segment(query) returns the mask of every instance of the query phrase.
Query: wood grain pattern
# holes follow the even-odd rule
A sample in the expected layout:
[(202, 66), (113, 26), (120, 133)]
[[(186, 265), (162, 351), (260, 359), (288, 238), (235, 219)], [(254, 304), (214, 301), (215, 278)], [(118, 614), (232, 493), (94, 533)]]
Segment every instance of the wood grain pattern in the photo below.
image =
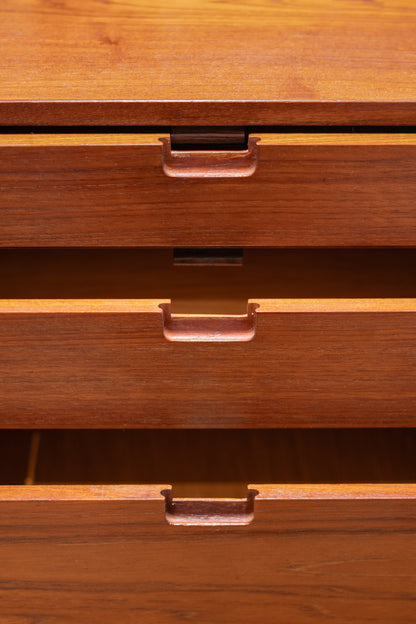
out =
[(255, 338), (249, 342), (170, 342), (162, 337), (162, 311), (137, 313), (7, 312), (7, 306), (1, 316), (0, 328), (2, 397), (0, 407), (1, 427), (245, 427), (312, 426), (414, 426), (416, 407), (416, 315), (404, 301), (402, 311), (378, 311), (378, 304), (358, 312), (333, 311), (304, 311), (300, 304), (296, 312), (282, 312), (276, 299), (274, 312), (269, 303), (265, 314), (258, 308)]
[[(405, 134), (355, 135), (259, 134), (256, 171), (250, 177), (188, 179), (167, 177), (163, 172), (161, 135), (132, 134), (122, 135), (4, 135), (0, 137), (0, 246), (58, 247), (145, 246), (241, 247), (270, 246), (416, 246), (416, 134)], [(194, 159), (199, 152), (189, 152), (189, 158)]]
[(367, 486), (352, 489), (350, 499), (333, 500), (341, 488), (321, 486), (321, 495), (316, 499), (288, 500), (297, 490), (290, 485), (278, 493), (286, 500), (279, 500), (266, 489), (264, 497), (255, 502), (254, 520), (250, 525), (238, 527), (171, 527), (164, 521), (164, 504), (156, 488), (152, 492), (136, 490), (136, 499), (128, 500), (120, 487), (103, 487), (102, 491), (110, 500), (98, 500), (94, 488), (5, 488), (0, 491), (0, 556), (7, 564), (0, 567), (0, 593), (3, 623), (31, 624), (36, 619), (54, 618), (63, 624), (117, 624), (121, 619), (129, 624), (135, 622), (177, 624), (186, 620), (197, 621), (258, 624), (259, 619), (267, 624), (275, 624), (277, 611), (287, 624), (349, 623), (406, 624), (414, 617), (414, 589), (416, 578), (414, 535), (416, 504), (414, 487), (396, 485), (386, 488), (388, 499), (359, 500)]
[[(171, 485), (163, 484), (141, 485), (137, 484), (71, 485), (44, 485), (2, 485), (0, 491), (0, 503), (17, 502), (61, 502), (65, 501), (78, 502), (83, 501), (87, 502), (132, 501), (159, 501), (159, 509), (165, 501), (165, 496), (161, 494), (161, 490), (170, 489)], [(344, 484), (250, 484), (248, 488), (258, 490), (254, 502), (271, 501), (318, 500), (322, 501), (345, 500), (416, 500), (416, 484), (378, 483)]]
[(257, 489), (256, 502), (264, 500), (274, 501), (279, 500), (319, 500), (323, 501), (342, 500), (395, 500), (406, 499), (413, 500), (416, 496), (416, 484), (408, 484), (380, 483), (374, 484), (370, 483), (360, 484), (309, 484), (287, 484), (283, 485), (261, 484), (249, 485), (250, 488)]
[[(0, 490), (0, 503), (11, 502), (57, 502), (68, 501), (77, 502), (84, 501), (88, 503), (96, 501), (104, 502), (115, 501), (157, 501), (164, 503), (165, 497), (161, 494), (161, 490), (168, 489), (170, 485), (136, 485), (132, 484), (102, 485), (27, 485), (23, 486), (15, 485), (3, 485)], [(412, 493), (410, 488), (407, 493)], [(400, 491), (399, 487), (396, 492)]]
[(293, 0), (289, 3), (266, 0), (251, 0), (235, 5), (234, 1), (188, 0), (146, 2), (142, 0), (109, 2), (73, 0), (52, 3), (45, 0), (3, 0), (0, 15), (2, 66), (0, 73), (0, 124), (53, 124), (222, 125), (336, 123), (416, 124), (415, 52), (416, 6), (404, 0), (377, 2), (341, 0), (334, 5), (330, 0)]

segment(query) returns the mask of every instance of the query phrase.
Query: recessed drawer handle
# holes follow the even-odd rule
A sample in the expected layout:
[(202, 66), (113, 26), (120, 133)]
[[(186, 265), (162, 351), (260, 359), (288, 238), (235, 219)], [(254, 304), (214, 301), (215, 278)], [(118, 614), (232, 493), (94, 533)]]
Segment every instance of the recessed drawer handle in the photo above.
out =
[(248, 489), (246, 499), (173, 499), (172, 494), (172, 490), (164, 490), (160, 493), (165, 496), (165, 516), (168, 523), (172, 525), (181, 526), (242, 526), (250, 524), (254, 518), (254, 500), (259, 491), (252, 489)]
[(249, 137), (247, 150), (241, 151), (206, 150), (200, 151), (172, 151), (170, 138), (161, 138), (162, 146), (162, 165), (163, 171), (168, 177), (185, 178), (212, 178), (245, 177), (251, 176), (255, 172), (257, 165), (257, 137)]
[(258, 304), (253, 303), (249, 303), (247, 307), (247, 314), (238, 316), (230, 315), (214, 315), (210, 316), (202, 315), (171, 315), (171, 305), (168, 303), (164, 303), (159, 306), (162, 310), (163, 316), (163, 334), (166, 339), (170, 341), (191, 342), (244, 342), (252, 340), (255, 336), (256, 330), (256, 322), (257, 318), (256, 311)]

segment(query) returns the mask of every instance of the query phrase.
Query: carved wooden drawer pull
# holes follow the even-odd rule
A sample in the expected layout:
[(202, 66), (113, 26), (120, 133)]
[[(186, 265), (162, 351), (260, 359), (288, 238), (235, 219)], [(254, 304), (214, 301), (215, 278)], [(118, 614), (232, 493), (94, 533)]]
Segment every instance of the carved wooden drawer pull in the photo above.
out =
[(214, 315), (186, 314), (171, 315), (171, 303), (163, 303), (158, 306), (162, 309), (163, 317), (163, 334), (165, 338), (171, 341), (192, 342), (246, 342), (251, 340), (255, 337), (256, 329), (256, 310), (259, 306), (254, 303), (249, 303), (247, 307), (247, 315)]
[(161, 138), (162, 146), (162, 165), (163, 171), (168, 177), (185, 178), (234, 178), (249, 177), (255, 173), (257, 165), (257, 144), (258, 138), (249, 136), (247, 150), (212, 150), (214, 149), (196, 151), (172, 150), (170, 138)]

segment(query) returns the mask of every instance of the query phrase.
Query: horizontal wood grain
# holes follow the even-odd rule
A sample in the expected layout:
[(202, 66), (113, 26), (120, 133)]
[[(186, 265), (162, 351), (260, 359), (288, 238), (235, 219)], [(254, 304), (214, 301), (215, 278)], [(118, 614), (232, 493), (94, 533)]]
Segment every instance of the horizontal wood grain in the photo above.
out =
[[(169, 300), (164, 301), (147, 299), (23, 299), (19, 300), (15, 299), (0, 299), (0, 313), (35, 314), (96, 314), (102, 314), (115, 313), (119, 314), (150, 313), (162, 314), (159, 306), (165, 304), (170, 304)], [(406, 308), (406, 301), (401, 304)], [(398, 305), (394, 303), (391, 305)]]
[[(131, 614), (148, 624), (161, 620), (179, 624), (185, 617), (234, 622), (274, 622), (277, 608), (290, 624), (339, 621), (376, 622), (405, 622), (413, 610), (413, 587), (416, 575), (412, 543), (415, 526), (416, 485), (405, 482), (415, 474), (412, 453), (415, 437), (409, 430), (310, 431), (167, 431), (119, 432), (46, 431), (41, 433), (39, 476), (62, 479), (62, 474), (91, 478), (93, 472), (105, 479), (106, 470), (118, 479), (127, 466), (131, 475), (153, 471), (152, 485), (78, 485), (0, 486), (0, 558), (8, 564), (0, 570), (0, 593), (3, 621), (31, 623), (35, 617), (54, 617), (61, 622), (118, 624), (120, 617), (128, 622)], [(266, 477), (272, 463), (281, 464), (280, 477), (295, 477), (302, 482), (269, 482), (248, 487), (257, 491), (248, 525), (239, 525), (227, 514), (243, 505), (242, 499), (172, 497), (179, 512), (192, 512), (193, 517), (166, 517), (166, 501), (161, 492), (171, 488), (153, 480), (164, 472), (176, 481), (181, 471), (201, 479), (201, 444), (204, 440), (209, 479), (223, 470), (224, 479), (243, 466), (249, 474)], [(355, 472), (371, 481), (350, 483), (342, 478)], [(325, 474), (338, 482), (307, 482)], [(398, 477), (400, 482), (383, 483), (380, 479)], [(9, 432), (1, 432), (2, 451)], [(215, 466), (211, 461), (214, 442), (216, 455)], [(261, 593), (262, 600), (257, 604), (254, 596)], [(237, 448), (244, 452), (236, 458)], [(351, 601), (349, 595), (361, 597)]]
[[(170, 139), (170, 134), (166, 132), (146, 132), (142, 130), (137, 132), (132, 131), (128, 132), (117, 132), (117, 128), (112, 132), (108, 132), (104, 127), (101, 132), (91, 130), (77, 133), (72, 132), (34, 131), (21, 132), (17, 133), (9, 132), (0, 134), (1, 142), (1, 146), (10, 148), (19, 147), (42, 147), (46, 148), (55, 147), (65, 148), (70, 147), (97, 146), (95, 147), (118, 146), (137, 146), (141, 147), (156, 146), (162, 149), (163, 144), (161, 139)], [(410, 137), (411, 142), (413, 132), (410, 134), (404, 133), (398, 133), (399, 141), (406, 143), (406, 137)]]
[[(114, 128), (111, 132), (104, 127), (101, 131), (87, 130), (81, 132), (65, 131), (61, 129), (57, 131), (30, 128), (26, 132), (22, 127), (19, 133), (14, 133), (12, 129), (6, 133), (0, 133), (2, 147), (12, 148), (17, 147), (72, 147), (93, 146), (104, 147), (108, 146), (141, 147), (145, 146), (158, 147), (163, 151), (163, 143), (171, 144), (171, 138), (177, 136), (164, 131), (159, 131), (142, 129), (119, 132)], [(307, 132), (301, 130), (288, 132), (283, 129), (278, 132), (271, 130), (265, 131), (261, 127), (256, 131), (251, 131), (251, 137), (263, 146), (361, 146), (414, 146), (416, 141), (416, 133), (414, 129), (408, 131), (404, 128), (398, 131), (392, 127), (392, 133), (383, 129), (376, 132), (367, 132), (365, 128), (357, 128), (353, 133), (347, 128), (345, 132), (339, 131), (333, 132), (329, 126), (327, 131), (316, 132), (312, 130)], [(206, 143), (204, 149), (196, 150), (193, 143), (200, 145), (206, 140), (205, 135), (202, 131), (195, 131), (184, 136), (184, 140), (192, 149), (186, 150), (184, 146), (179, 150), (171, 147), (171, 151), (175, 153), (189, 153), (225, 151), (231, 150), (231, 144), (225, 149), (217, 149), (214, 142), (225, 141), (223, 134), (214, 131), (208, 135), (211, 139), (211, 143)], [(234, 150), (237, 154), (243, 150), (238, 147)]]
[[(385, 493), (389, 498), (371, 498), (360, 498), (368, 486), (352, 490), (348, 499), (335, 500), (339, 487), (325, 488), (321, 499), (280, 500), (268, 491), (254, 503), (254, 519), (249, 525), (231, 527), (169, 526), (164, 519), (164, 502), (156, 488), (152, 491), (136, 489), (136, 499), (128, 500), (120, 487), (103, 487), (102, 492), (109, 500), (98, 500), (94, 488), (19, 487), (0, 489), (0, 556), (8, 565), (0, 567), (0, 594), (3, 622), (31, 624), (34, 618), (54, 618), (65, 624), (76, 621), (82, 624), (115, 624), (120, 621), (177, 624), (185, 620), (257, 624), (260, 619), (267, 624), (275, 624), (277, 611), (288, 624), (348, 623), (407, 624), (414, 615), (414, 588), (416, 577), (414, 542), (416, 502), (414, 486), (387, 486)], [(288, 486), (279, 493), (290, 497), (294, 488)]]
[[(142, 299), (133, 300), (113, 299), (83, 299), (79, 300), (67, 299), (40, 299), (36, 300), (30, 299), (10, 300), (0, 299), (0, 314), (102, 314), (115, 313), (119, 314), (150, 313), (160, 314), (160, 310), (164, 308), (170, 309), (170, 301)], [(370, 312), (375, 314), (380, 313), (416, 312), (416, 298), (365, 298), (356, 299), (346, 298), (322, 299), (301, 299), (258, 299), (249, 301), (248, 306), (253, 306), (250, 310), (250, 317), (256, 312), (263, 313), (335, 313), (346, 312), (351, 313)], [(219, 318), (225, 322), (243, 318), (248, 315), (224, 314), (188, 314), (181, 313), (173, 315), (171, 320), (183, 320), (188, 319), (202, 322), (214, 318)], [(193, 341), (191, 336), (188, 341)]]
[[(154, 501), (165, 502), (166, 498), (160, 491), (170, 489), (171, 485), (161, 484), (144, 485), (135, 484), (123, 485), (119, 484), (91, 485), (47, 485), (1, 485), (0, 490), (0, 503), (11, 502), (45, 502), (84, 501), (88, 502), (99, 501)], [(315, 484), (304, 483), (300, 484), (250, 484), (249, 488), (257, 491), (254, 502), (266, 501), (317, 500), (325, 501), (340, 500), (416, 500), (416, 484), (379, 483), (375, 484), (370, 483), (352, 484), (345, 483), (339, 484)], [(207, 501), (225, 500), (221, 498), (206, 498)], [(188, 500), (182, 497), (181, 500)]]
[[(189, 178), (167, 176), (163, 170), (162, 134), (128, 134), (122, 135), (0, 135), (0, 247), (26, 247), (176, 246), (180, 247), (333, 246), (416, 246), (416, 217), (413, 208), (416, 201), (416, 134), (323, 135), (293, 134), (257, 134), (256, 166), (235, 165), (250, 152), (225, 152), (226, 163), (216, 160), (215, 152), (176, 152), (183, 165), (173, 170)], [(241, 167), (252, 175), (240, 177)], [(231, 174), (238, 177), (203, 177)]]
[(392, 483), (379, 483), (375, 484), (369, 483), (363, 484), (287, 484), (283, 485), (261, 484), (249, 485), (249, 487), (258, 490), (255, 501), (268, 500), (321, 500), (325, 501), (340, 500), (387, 500), (414, 499), (416, 496), (416, 484), (410, 483), (400, 485)]
[(162, 312), (97, 313), (45, 312), (2, 311), (0, 327), (2, 397), (0, 408), (0, 424), (4, 427), (237, 427), (316, 426), (414, 426), (416, 410), (416, 312), (408, 302), (393, 302), (393, 311), (379, 311), (377, 302), (358, 311), (324, 311), (323, 303), (312, 302), (312, 312), (298, 303), (297, 311), (280, 311), (278, 299), (273, 310), (269, 301), (266, 313), (262, 313), (259, 299), (255, 337), (249, 342), (170, 342), (163, 337)]
[(398, 298), (365, 298), (355, 299), (349, 298), (317, 299), (311, 298), (309, 299), (283, 299), (279, 300), (273, 299), (259, 299), (257, 311), (263, 313), (317, 313), (321, 312), (326, 314), (347, 312), (352, 314), (363, 312), (379, 313), (400, 312), (414, 312), (415, 308), (416, 300), (410, 298), (406, 299)]
[(271, 0), (250, 0), (236, 5), (233, 1), (182, 0), (171, 3), (159, 0), (148, 3), (143, 0), (102, 2), (75, 0), (51, 3), (44, 0), (3, 0), (0, 15), (0, 39), (2, 43), (2, 67), (0, 73), (0, 124), (44, 124), (230, 125), (265, 124), (416, 123), (415, 50), (416, 9), (413, 3), (402, 0), (375, 2), (338, 1), (335, 6), (328, 0), (292, 0), (288, 3)]
[(132, 485), (134, 484), (124, 485), (120, 484), (114, 485), (78, 485), (27, 485), (23, 486), (15, 485), (2, 485), (0, 489), (0, 502), (39, 501), (61, 502), (64, 501), (84, 501), (88, 502), (97, 501), (151, 501), (165, 501), (165, 497), (161, 494), (161, 490), (169, 489), (170, 485)]

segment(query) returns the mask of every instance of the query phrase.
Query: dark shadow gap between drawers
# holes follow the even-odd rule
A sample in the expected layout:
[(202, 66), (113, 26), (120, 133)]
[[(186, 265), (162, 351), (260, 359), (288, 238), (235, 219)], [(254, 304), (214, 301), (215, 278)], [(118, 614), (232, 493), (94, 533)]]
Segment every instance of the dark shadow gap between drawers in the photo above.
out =
[[(46, 430), (39, 432), (4, 430), (0, 432), (1, 484), (33, 483), (38, 484), (163, 484), (173, 484), (174, 496), (244, 496), (249, 483), (281, 484), (288, 483), (408, 483), (416, 481), (416, 429), (307, 430), (275, 429), (269, 430)], [(30, 454), (30, 435), (34, 441), (39, 436), (39, 445), (35, 468)]]
[(135, 249), (79, 250), (57, 249), (22, 250), (2, 249), (0, 253), (0, 299), (62, 299), (101, 298), (172, 299), (172, 311), (188, 313), (194, 312), (242, 314), (246, 312), (248, 298), (411, 298), (416, 296), (416, 249), (350, 249), (342, 250), (320, 249), (257, 249), (244, 251), (242, 265), (230, 266), (175, 266), (173, 262), (173, 249)]

